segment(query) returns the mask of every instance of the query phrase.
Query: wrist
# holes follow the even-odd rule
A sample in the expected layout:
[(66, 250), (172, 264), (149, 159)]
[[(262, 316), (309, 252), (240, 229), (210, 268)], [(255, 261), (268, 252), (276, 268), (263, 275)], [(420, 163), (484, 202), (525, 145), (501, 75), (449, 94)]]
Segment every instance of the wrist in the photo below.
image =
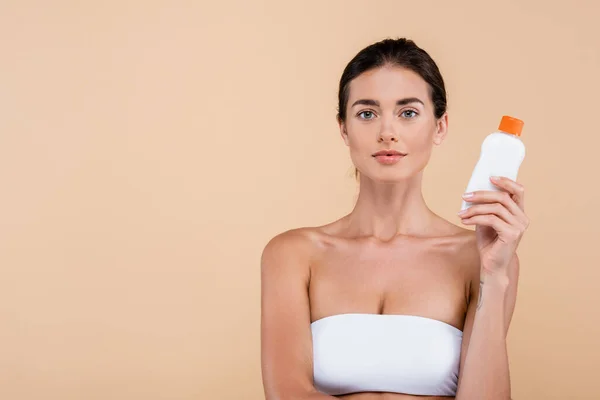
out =
[(500, 289), (504, 289), (508, 288), (510, 281), (508, 274), (504, 272), (490, 271), (484, 268), (481, 269), (480, 277), (481, 281), (486, 285), (494, 286)]

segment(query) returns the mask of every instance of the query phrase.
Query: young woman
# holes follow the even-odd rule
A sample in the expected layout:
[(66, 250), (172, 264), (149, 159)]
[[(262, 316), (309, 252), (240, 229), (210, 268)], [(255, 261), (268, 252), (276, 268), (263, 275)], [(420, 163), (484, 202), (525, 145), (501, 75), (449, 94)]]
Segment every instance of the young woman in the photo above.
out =
[(347, 145), (359, 178), (360, 192), (354, 209), (347, 215), (324, 226), (296, 228), (277, 235), (265, 247), (262, 257), (262, 316), (261, 327), (263, 383), (267, 400), (324, 400), (336, 397), (357, 400), (443, 399), (476, 400), (510, 400), (510, 384), (506, 336), (515, 305), (519, 270), (516, 248), (529, 223), (524, 211), (524, 187), (508, 178), (491, 179), (501, 191), (481, 191), (462, 196), (474, 204), (460, 216), (464, 225), (476, 226), (475, 231), (452, 224), (429, 209), (422, 196), (422, 175), (434, 146), (441, 145), (448, 131), (445, 84), (434, 60), (410, 39), (387, 39), (364, 48), (349, 63), (340, 78), (338, 120), (342, 140)]

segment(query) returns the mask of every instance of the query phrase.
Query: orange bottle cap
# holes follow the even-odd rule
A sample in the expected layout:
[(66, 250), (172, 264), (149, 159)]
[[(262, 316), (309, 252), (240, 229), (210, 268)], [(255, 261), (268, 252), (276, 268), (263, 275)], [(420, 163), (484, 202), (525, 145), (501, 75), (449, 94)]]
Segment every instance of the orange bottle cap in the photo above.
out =
[(508, 116), (503, 116), (500, 123), (499, 128), (500, 131), (518, 136), (521, 136), (521, 134), (524, 123), (522, 120)]

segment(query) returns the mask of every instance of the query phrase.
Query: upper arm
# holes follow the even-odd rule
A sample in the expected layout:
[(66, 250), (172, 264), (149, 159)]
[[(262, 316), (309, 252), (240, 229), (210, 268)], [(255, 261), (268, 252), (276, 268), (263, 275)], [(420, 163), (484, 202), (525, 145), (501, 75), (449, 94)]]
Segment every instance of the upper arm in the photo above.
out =
[(310, 311), (308, 293), (311, 250), (309, 239), (297, 231), (288, 231), (273, 238), (264, 249), (261, 259), (261, 364), (265, 394), (267, 399), (288, 398), (292, 395), (313, 392), (312, 339), (310, 325)]
[(479, 272), (477, 271), (471, 279), (470, 285), (469, 300), (466, 313), (461, 347), (460, 364), (458, 380), (459, 387), (464, 369), (464, 364), (472, 331), (480, 290), (480, 285)]

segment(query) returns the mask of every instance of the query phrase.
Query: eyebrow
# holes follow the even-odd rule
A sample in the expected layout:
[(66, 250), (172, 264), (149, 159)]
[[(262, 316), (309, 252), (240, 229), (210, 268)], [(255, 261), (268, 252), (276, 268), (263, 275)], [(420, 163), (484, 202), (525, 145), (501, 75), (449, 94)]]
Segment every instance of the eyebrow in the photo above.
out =
[[(419, 103), (423, 105), (425, 103), (418, 98), (414, 97), (409, 97), (411, 98), (404, 98), (396, 101), (396, 106), (401, 106), (406, 105), (412, 103)], [(353, 103), (351, 107), (353, 107), (357, 105), (365, 105), (381, 107), (379, 101), (370, 99), (359, 99)]]

